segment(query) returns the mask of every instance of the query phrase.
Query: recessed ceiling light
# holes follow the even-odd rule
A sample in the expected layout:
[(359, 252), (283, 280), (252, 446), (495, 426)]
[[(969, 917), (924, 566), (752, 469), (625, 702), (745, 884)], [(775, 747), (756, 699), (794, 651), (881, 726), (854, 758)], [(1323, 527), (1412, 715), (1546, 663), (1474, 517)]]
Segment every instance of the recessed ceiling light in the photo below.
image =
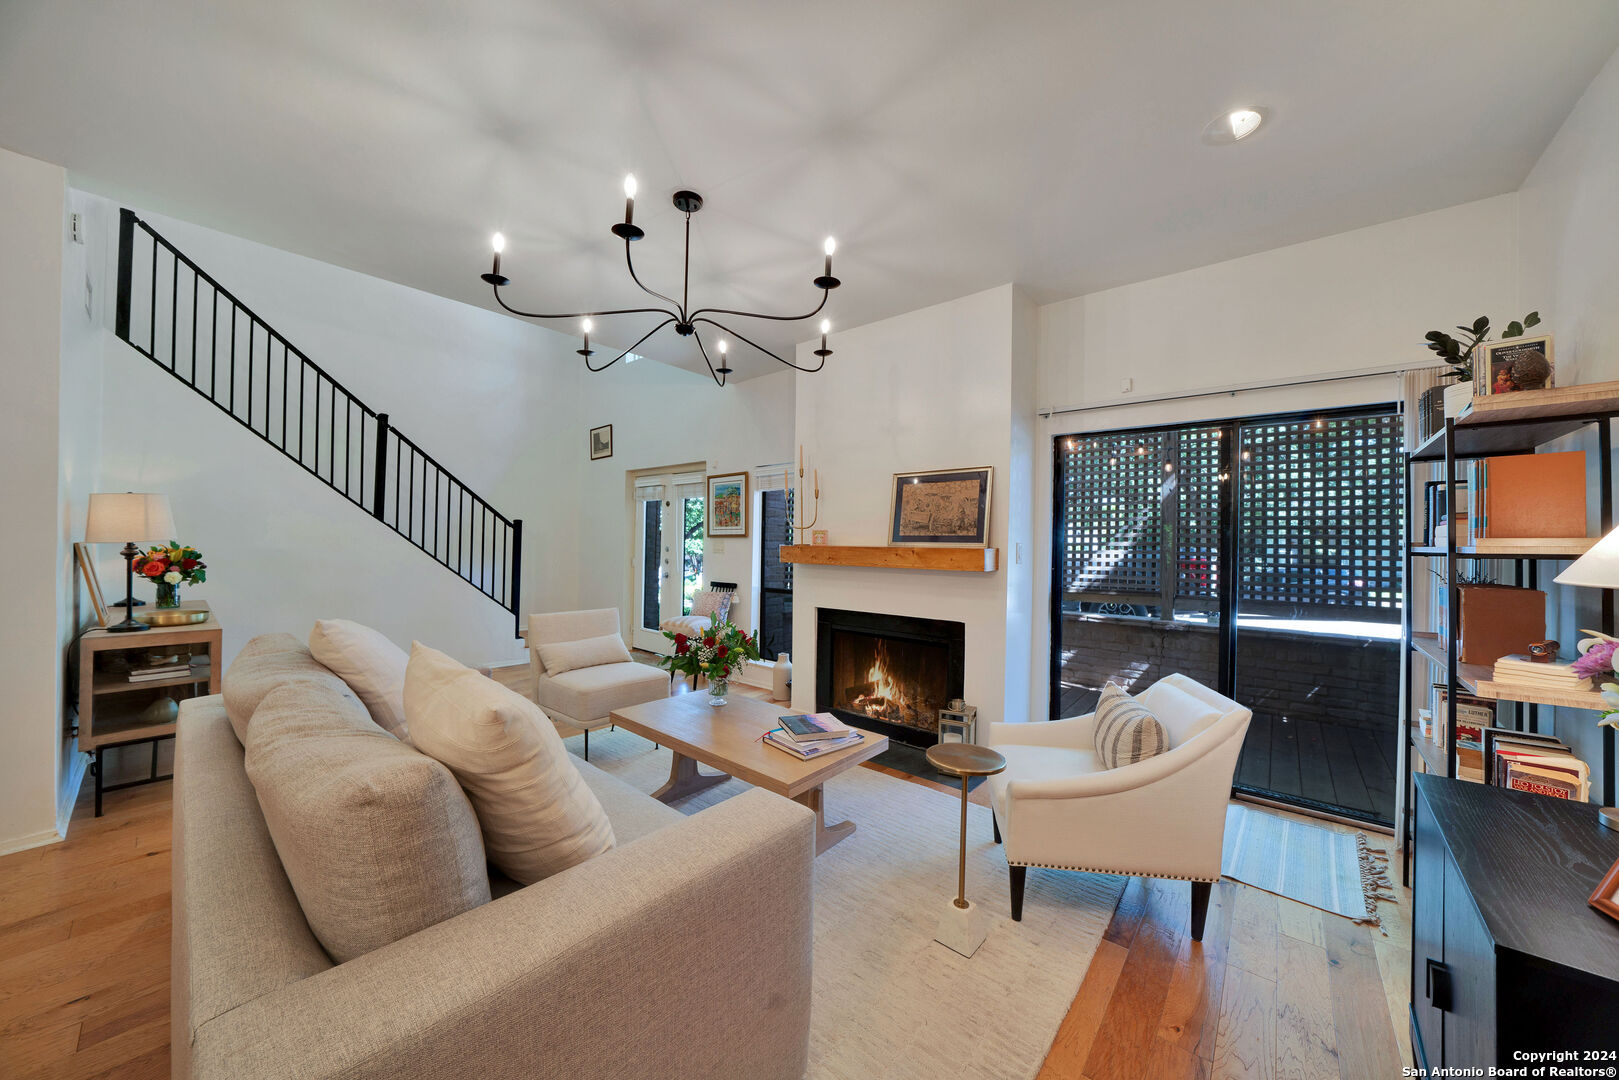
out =
[(1203, 141), (1208, 144), (1221, 145), (1234, 143), (1253, 134), (1267, 118), (1266, 110), (1252, 105), (1229, 110), (1209, 122), (1205, 127), (1202, 134)]

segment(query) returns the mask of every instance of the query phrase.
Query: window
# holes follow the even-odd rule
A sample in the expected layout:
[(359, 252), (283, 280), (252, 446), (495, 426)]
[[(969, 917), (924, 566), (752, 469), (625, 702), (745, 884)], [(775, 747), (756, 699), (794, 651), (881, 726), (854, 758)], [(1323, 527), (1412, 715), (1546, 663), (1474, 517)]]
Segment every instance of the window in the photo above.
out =
[(762, 659), (774, 661), (781, 652), (791, 652), (793, 565), (780, 562), (779, 550), (782, 545), (792, 543), (793, 493), (785, 488), (762, 491), (760, 521), (761, 555), (760, 615), (759, 642)]

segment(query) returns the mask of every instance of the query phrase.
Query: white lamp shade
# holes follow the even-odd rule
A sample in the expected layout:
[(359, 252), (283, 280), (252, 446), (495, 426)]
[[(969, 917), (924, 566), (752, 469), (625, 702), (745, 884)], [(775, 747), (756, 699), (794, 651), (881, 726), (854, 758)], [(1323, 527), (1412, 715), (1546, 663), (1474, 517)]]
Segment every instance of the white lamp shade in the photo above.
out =
[(1557, 584), (1601, 588), (1619, 588), (1619, 527), (1604, 536), (1601, 540), (1554, 579)]
[(90, 495), (86, 524), (85, 543), (116, 543), (164, 541), (174, 539), (176, 534), (167, 495), (153, 493), (96, 493)]

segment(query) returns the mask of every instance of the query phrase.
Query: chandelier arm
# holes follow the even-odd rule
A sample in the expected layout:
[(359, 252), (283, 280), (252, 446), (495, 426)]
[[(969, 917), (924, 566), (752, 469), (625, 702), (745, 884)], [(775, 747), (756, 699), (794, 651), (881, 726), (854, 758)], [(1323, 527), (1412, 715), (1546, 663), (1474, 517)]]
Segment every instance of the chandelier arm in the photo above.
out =
[(693, 311), (690, 321), (695, 322), (697, 316), (708, 313), (732, 315), (743, 317), (786, 322), (807, 320), (820, 313), (828, 301), (830, 290), (823, 289), (823, 298), (818, 306), (807, 314), (796, 316), (775, 315), (720, 308), (704, 308)]
[(622, 352), (611, 361), (599, 367), (592, 367), (588, 355), (585, 359), (585, 365), (588, 371), (594, 373), (604, 371), (623, 359), (658, 331), (676, 321), (676, 317), (670, 316), (650, 330), (631, 346)]
[(492, 286), (496, 301), (505, 310), (520, 317), (540, 319), (568, 319), (642, 313), (655, 313), (667, 316), (672, 320), (679, 319), (678, 314), (663, 308), (642, 308), (555, 314), (523, 311), (510, 306), (500, 297), (500, 286)]
[(696, 342), (713, 379), (718, 387), (724, 388), (725, 384), (725, 376), (716, 372), (703, 344), (700, 335), (694, 332), (692, 336)]
[(684, 310), (683, 306), (677, 303), (674, 299), (647, 287), (639, 278), (634, 268), (631, 253), (631, 242), (626, 238), (625, 249), (626, 265), (629, 273), (635, 284), (648, 294), (660, 299), (677, 308), (679, 312), (667, 312), (674, 318), (679, 319)]
[(804, 367), (786, 359), (730, 328), (712, 319), (705, 317), (693, 318), (692, 323), (702, 322), (710, 324), (722, 331), (735, 337), (786, 366), (805, 373), (817, 373), (824, 367), (826, 357), (821, 357), (816, 367)]

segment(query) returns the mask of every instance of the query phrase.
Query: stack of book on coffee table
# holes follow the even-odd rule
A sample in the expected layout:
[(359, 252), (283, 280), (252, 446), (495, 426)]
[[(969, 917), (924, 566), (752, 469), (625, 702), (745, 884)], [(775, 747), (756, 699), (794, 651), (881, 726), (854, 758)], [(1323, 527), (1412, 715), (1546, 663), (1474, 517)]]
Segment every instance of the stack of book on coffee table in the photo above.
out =
[(779, 717), (781, 726), (768, 732), (764, 737), (767, 743), (805, 760), (859, 743), (864, 738), (863, 734), (847, 726), (830, 713), (792, 714)]

